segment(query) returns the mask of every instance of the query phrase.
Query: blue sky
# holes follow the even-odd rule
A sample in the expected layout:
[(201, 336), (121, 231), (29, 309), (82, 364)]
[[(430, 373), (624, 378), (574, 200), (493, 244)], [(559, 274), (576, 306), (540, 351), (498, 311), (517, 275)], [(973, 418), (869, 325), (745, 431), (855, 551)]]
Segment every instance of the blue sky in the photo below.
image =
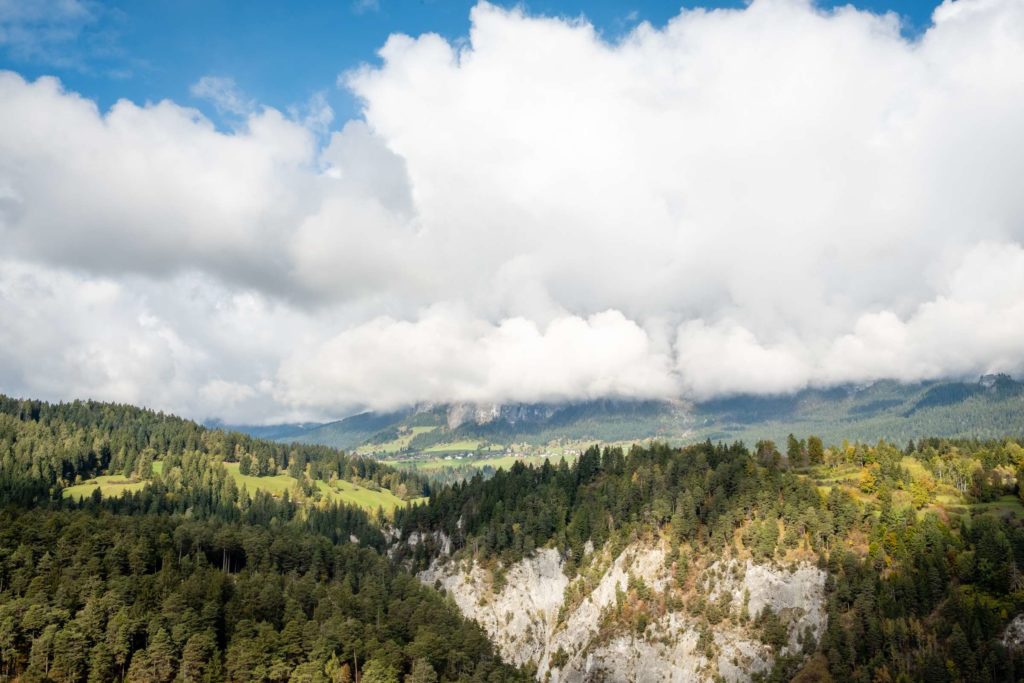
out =
[[(375, 61), (377, 51), (391, 33), (421, 34), (433, 31), (453, 40), (467, 34), (472, 0), (336, 0), (329, 2), (258, 0), (243, 2), (220, 0), (153, 0), (145, 2), (94, 2), (90, 0), (41, 0), (28, 9), (16, 0), (9, 5), (0, 1), (0, 67), (16, 71), (29, 78), (45, 75), (58, 75), (68, 88), (97, 101), (103, 110), (122, 97), (140, 103), (168, 98), (199, 107), (214, 120), (223, 123), (210, 103), (195, 97), (189, 90), (204, 75), (232, 78), (243, 93), (254, 100), (283, 110), (306, 103), (314, 93), (322, 93), (341, 121), (358, 114), (357, 102), (337, 83), (337, 75), (362, 63)], [(680, 11), (680, 3), (651, 1), (628, 3), (599, 0), (536, 0), (526, 3), (498, 2), (502, 5), (522, 4), (530, 13), (571, 17), (586, 16), (604, 35), (613, 38), (645, 19), (658, 27)], [(859, 0), (855, 6), (877, 12), (893, 11), (902, 16), (906, 32), (913, 34), (928, 26), (935, 3), (929, 0)], [(741, 7), (742, 0), (712, 0), (686, 3), (687, 7)], [(822, 0), (822, 8), (847, 3)]]

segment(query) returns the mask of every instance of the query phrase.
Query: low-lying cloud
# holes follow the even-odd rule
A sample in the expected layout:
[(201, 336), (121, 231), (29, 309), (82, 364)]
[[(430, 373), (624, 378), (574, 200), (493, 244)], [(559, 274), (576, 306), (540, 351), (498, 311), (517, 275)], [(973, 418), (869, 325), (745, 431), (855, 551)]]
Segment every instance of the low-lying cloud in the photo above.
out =
[(380, 53), (382, 63), (342, 74), (340, 79), (363, 103), (363, 119), (341, 123), (325, 135), (330, 111), (305, 116), (258, 106), (222, 76), (200, 80), (196, 92), (219, 99), (238, 119), (237, 128), (224, 132), (187, 105), (119, 103), (106, 113), (50, 78), (29, 82), (10, 72), (0, 78), (0, 391), (57, 398), (87, 396), (144, 403), (197, 416), (259, 421), (335, 415), (363, 407), (388, 408), (423, 401), (552, 401), (603, 397), (706, 397), (891, 378), (908, 381), (1024, 369), (1024, 126), (1024, 6), (1014, 0), (956, 0), (937, 7), (932, 27), (912, 40), (901, 35), (897, 17), (843, 8), (826, 12), (803, 0), (756, 0), (743, 10), (686, 10), (661, 29), (644, 24), (611, 43), (584, 22), (534, 16), (482, 4), (473, 9), (469, 40), (453, 44), (435, 35), (391, 37)]

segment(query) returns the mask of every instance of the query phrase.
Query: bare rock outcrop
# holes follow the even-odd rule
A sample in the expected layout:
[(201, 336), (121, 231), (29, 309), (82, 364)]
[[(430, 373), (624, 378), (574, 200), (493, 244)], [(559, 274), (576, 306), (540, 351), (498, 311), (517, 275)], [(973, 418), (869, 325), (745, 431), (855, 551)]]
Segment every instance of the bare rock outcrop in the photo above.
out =
[(561, 559), (554, 549), (544, 549), (508, 568), (502, 578), (503, 587), (495, 586), (495, 576), (474, 562), (452, 562), (442, 565), (436, 564), (418, 576), (427, 585), (440, 585), (454, 600), (463, 614), (480, 624), (496, 644), (504, 659), (519, 665), (541, 661), (551, 638), (568, 580), (563, 571)]
[(1018, 650), (1024, 649), (1024, 614), (1019, 614), (1008, 624), (1002, 638), (1003, 645), (1009, 649)]
[[(807, 638), (820, 639), (827, 623), (824, 602), (825, 572), (805, 563), (789, 569), (754, 562), (718, 561), (705, 568), (697, 584), (708, 602), (726, 606), (730, 616), (713, 624), (685, 609), (669, 609), (639, 631), (610, 628), (608, 620), (632, 582), (641, 582), (653, 597), (671, 590), (674, 582), (661, 543), (637, 541), (612, 560), (607, 554), (594, 560), (599, 570), (582, 596), (566, 603), (569, 584), (562, 560), (557, 550), (546, 548), (498, 572), (488, 571), (472, 560), (437, 562), (418, 576), (425, 583), (442, 587), (453, 599), (463, 614), (481, 624), (507, 661), (536, 666), (538, 681), (547, 678), (557, 683), (581, 683), (587, 681), (711, 681), (717, 677), (727, 681), (748, 681), (754, 673), (769, 670), (778, 654), (800, 653)], [(764, 641), (755, 624), (757, 615), (767, 608), (785, 629), (785, 642), (777, 651)]]

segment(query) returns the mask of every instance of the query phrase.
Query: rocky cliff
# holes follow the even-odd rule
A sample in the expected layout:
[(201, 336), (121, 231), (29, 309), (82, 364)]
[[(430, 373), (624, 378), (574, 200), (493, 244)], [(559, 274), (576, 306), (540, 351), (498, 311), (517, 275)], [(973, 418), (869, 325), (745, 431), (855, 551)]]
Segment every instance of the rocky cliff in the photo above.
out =
[(718, 677), (727, 681), (747, 681), (754, 673), (769, 670), (777, 657), (812, 651), (825, 629), (824, 593), (825, 573), (806, 563), (786, 568), (744, 560), (715, 560), (685, 574), (660, 540), (636, 541), (613, 557), (609, 547), (590, 554), (583, 570), (570, 582), (558, 551), (546, 548), (510, 566), (485, 568), (474, 560), (440, 559), (419, 575), (423, 582), (444, 589), (463, 613), (483, 626), (507, 660), (536, 669), (538, 679), (562, 683), (594, 681), (710, 681)]

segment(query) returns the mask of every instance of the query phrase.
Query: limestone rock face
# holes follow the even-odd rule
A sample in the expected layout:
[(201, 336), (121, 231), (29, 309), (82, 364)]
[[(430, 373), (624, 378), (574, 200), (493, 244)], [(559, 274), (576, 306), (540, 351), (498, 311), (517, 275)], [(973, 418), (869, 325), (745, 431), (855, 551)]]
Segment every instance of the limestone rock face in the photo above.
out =
[[(786, 627), (787, 640), (779, 654), (800, 653), (807, 636), (819, 641), (826, 627), (824, 600), (825, 573), (806, 563), (790, 569), (751, 562), (715, 561), (698, 576), (698, 589), (709, 602), (724, 605), (732, 617), (709, 627), (702, 640), (702, 619), (682, 610), (668, 611), (638, 632), (602, 628), (632, 579), (641, 580), (654, 597), (671, 589), (673, 580), (661, 544), (636, 542), (608, 561), (581, 601), (564, 602), (569, 584), (559, 552), (546, 548), (498, 572), (487, 571), (474, 561), (438, 561), (418, 576), (425, 584), (441, 586), (453, 599), (463, 614), (481, 624), (505, 659), (519, 665), (535, 665), (539, 681), (549, 677), (555, 683), (581, 683), (589, 681), (713, 681), (716, 676), (727, 681), (748, 681), (754, 673), (769, 670), (777, 655), (762, 641), (752, 619), (769, 607)], [(739, 619), (744, 610), (751, 619)]]
[(1018, 614), (1008, 625), (1004, 633), (1002, 640), (1004, 646), (1010, 649), (1019, 650), (1024, 648), (1024, 614)]
[(496, 644), (504, 659), (519, 665), (540, 661), (546, 653), (568, 580), (563, 572), (561, 559), (554, 549), (544, 549), (508, 568), (505, 574), (503, 589), (495, 590), (492, 575), (474, 563), (468, 566), (463, 563), (436, 564), (418, 576), (425, 584), (433, 586), (439, 583), (454, 600), (463, 614), (480, 624)]

